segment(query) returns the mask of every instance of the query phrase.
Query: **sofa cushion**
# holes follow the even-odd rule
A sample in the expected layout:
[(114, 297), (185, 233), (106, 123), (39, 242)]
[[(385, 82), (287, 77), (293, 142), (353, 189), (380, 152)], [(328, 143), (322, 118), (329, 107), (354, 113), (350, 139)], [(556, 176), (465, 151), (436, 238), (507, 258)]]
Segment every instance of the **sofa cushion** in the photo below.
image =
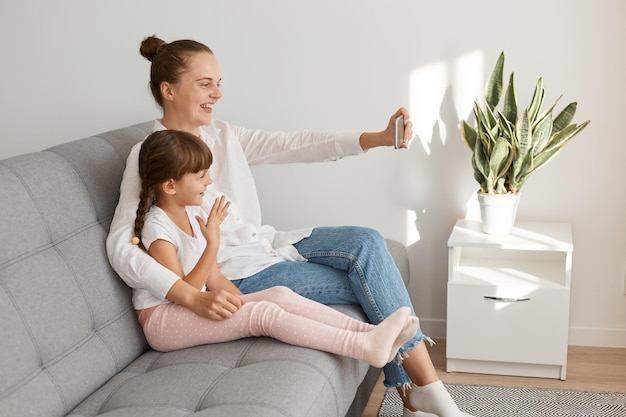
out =
[(57, 416), (65, 414), (134, 360), (147, 349), (130, 301), (130, 291), (109, 266), (104, 243), (117, 199), (126, 156), (132, 145), (146, 136), (146, 131), (138, 127), (107, 136), (82, 139), (41, 152), (23, 155), (0, 161), (0, 192), (7, 197), (0, 200), (0, 349), (0, 411), (10, 410), (13, 416)]

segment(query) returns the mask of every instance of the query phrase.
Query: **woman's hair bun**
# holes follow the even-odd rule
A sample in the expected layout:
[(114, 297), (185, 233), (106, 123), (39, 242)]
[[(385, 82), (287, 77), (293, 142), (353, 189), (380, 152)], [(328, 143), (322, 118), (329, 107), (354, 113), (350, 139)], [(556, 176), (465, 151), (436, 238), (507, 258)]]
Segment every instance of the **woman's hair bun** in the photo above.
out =
[(140, 48), (140, 54), (148, 60), (152, 62), (154, 58), (157, 54), (159, 52), (160, 48), (167, 45), (167, 43), (159, 38), (153, 35), (145, 38), (142, 42)]

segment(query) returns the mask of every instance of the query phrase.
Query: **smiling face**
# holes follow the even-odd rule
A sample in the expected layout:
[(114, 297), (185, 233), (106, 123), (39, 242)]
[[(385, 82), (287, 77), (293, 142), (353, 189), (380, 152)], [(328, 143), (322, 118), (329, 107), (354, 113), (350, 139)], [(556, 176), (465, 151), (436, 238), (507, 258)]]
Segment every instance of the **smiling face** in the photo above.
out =
[(211, 184), (212, 182), (208, 169), (193, 173), (187, 173), (177, 180), (172, 180), (171, 184), (165, 184), (166, 189), (170, 185), (175, 192), (170, 194), (178, 206), (200, 206), (203, 202), (204, 193), (206, 190), (207, 186)]
[(186, 131), (198, 136), (200, 126), (210, 124), (212, 120), (213, 107), (221, 97), (220, 85), (221, 77), (219, 63), (213, 54), (203, 52), (190, 55), (186, 63), (187, 70), (181, 74), (180, 79), (177, 83), (162, 82), (161, 91), (163, 98), (163, 116), (162, 123), (166, 128)]

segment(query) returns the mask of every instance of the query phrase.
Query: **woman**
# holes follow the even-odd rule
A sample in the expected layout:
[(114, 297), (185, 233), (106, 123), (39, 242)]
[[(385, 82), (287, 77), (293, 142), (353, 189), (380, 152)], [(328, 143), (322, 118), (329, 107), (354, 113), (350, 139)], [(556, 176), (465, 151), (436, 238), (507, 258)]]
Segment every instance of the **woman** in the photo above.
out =
[[(213, 184), (205, 195), (204, 211), (209, 211), (216, 195), (224, 194), (231, 202), (228, 216), (221, 225), (221, 243), (218, 255), (219, 274), (227, 276), (243, 294), (283, 285), (299, 294), (324, 304), (359, 304), (373, 324), (377, 324), (400, 307), (411, 307), (409, 296), (381, 235), (372, 229), (357, 227), (317, 228), (282, 232), (261, 223), (261, 212), (254, 181), (249, 166), (257, 164), (325, 161), (362, 153), (372, 147), (393, 145), (394, 119), (401, 114), (406, 121), (403, 148), (412, 135), (408, 112), (402, 108), (393, 115), (384, 131), (357, 135), (311, 132), (285, 133), (246, 129), (213, 119), (213, 107), (221, 97), (219, 63), (209, 48), (199, 42), (184, 40), (167, 43), (155, 37), (148, 37), (142, 42), (140, 53), (152, 62), (150, 88), (156, 102), (163, 108), (163, 117), (155, 122), (154, 130), (174, 129), (192, 133), (207, 143), (216, 159), (211, 169)], [(111, 264), (128, 285), (134, 288), (146, 288), (163, 299), (183, 305), (200, 316), (216, 320), (228, 318), (241, 307), (241, 298), (226, 291), (199, 291), (159, 264), (131, 242), (141, 183), (138, 172), (138, 144), (129, 155), (121, 187), (120, 197), (107, 241), (107, 248)], [(424, 343), (427, 339), (419, 329), (417, 335), (399, 350), (406, 357), (402, 363), (391, 362), (384, 367), (386, 386), (397, 387), (404, 400), (406, 416), (432, 414), (444, 417), (467, 415), (460, 411), (437, 376)], [(150, 284), (141, 278), (150, 276)]]

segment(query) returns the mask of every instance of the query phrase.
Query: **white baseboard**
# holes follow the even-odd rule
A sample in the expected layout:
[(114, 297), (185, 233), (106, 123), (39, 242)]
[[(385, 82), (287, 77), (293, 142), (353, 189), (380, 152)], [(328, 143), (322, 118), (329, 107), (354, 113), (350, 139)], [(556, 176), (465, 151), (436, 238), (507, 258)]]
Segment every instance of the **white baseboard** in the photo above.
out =
[(626, 348), (626, 329), (610, 329), (596, 328), (574, 327), (570, 327), (568, 345), (587, 346), (610, 347), (620, 348)]
[[(575, 327), (570, 327), (569, 334), (568, 344), (576, 346), (590, 346), (605, 347), (626, 348), (626, 329), (613, 329), (597, 328)], [(420, 318), (420, 323), (423, 333), (432, 338), (446, 339), (446, 320), (442, 319)]]

